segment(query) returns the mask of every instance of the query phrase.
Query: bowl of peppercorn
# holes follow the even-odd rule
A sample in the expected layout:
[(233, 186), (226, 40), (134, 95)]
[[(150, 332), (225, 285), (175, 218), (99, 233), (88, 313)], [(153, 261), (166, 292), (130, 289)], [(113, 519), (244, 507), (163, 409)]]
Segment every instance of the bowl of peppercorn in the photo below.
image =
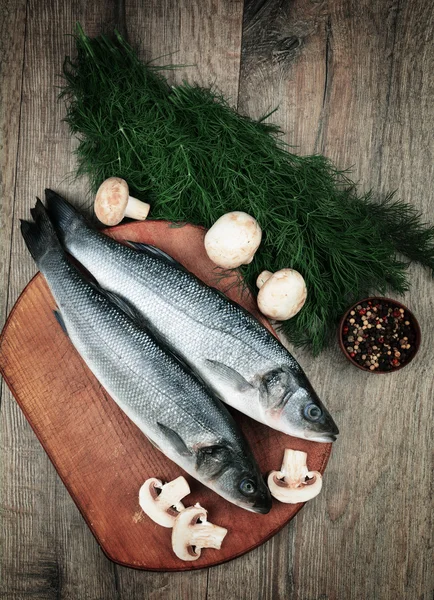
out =
[(399, 370), (410, 363), (419, 349), (421, 336), (419, 324), (411, 311), (400, 303), (389, 298), (379, 297), (372, 297), (361, 300), (348, 309), (341, 319), (339, 327), (339, 344), (342, 351), (349, 361), (360, 369), (374, 373), (389, 373)]

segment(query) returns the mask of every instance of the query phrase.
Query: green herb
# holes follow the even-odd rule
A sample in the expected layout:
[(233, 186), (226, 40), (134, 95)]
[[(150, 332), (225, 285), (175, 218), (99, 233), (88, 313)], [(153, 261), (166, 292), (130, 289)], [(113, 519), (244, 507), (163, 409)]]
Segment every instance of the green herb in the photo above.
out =
[(256, 217), (264, 232), (263, 242), (252, 263), (241, 270), (245, 279), (252, 288), (259, 272), (265, 269), (274, 271), (287, 267), (296, 269), (305, 277), (309, 298), (300, 313), (282, 324), (283, 331), (295, 345), (310, 345), (313, 352), (318, 353), (327, 343), (338, 319), (348, 305), (371, 293), (384, 293), (388, 288), (400, 293), (407, 289), (406, 264), (397, 258), (397, 252), (434, 269), (434, 228), (424, 225), (414, 208), (389, 196), (376, 202), (370, 194), (360, 195), (352, 182), (324, 156), (301, 156), (291, 153), (279, 137), (279, 128), (262, 120), (256, 121), (238, 114), (217, 91), (187, 84), (170, 87), (161, 73), (162, 67), (142, 63), (118, 33), (113, 41), (105, 37), (88, 38), (79, 26), (76, 39), (78, 56), (73, 60), (66, 58), (64, 66), (65, 86), (61, 95), (67, 102), (67, 121), (72, 132), (79, 137), (77, 175), (88, 175), (93, 192), (109, 175), (127, 179), (132, 195), (152, 203), (152, 218), (195, 223), (209, 227), (224, 213), (240, 209)]

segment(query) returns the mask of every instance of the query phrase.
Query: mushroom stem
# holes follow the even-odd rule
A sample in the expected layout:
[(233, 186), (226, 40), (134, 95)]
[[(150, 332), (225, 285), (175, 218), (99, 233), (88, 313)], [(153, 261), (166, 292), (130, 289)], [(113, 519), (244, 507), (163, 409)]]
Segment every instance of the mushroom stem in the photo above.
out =
[(273, 471), (269, 474), (268, 483), (271, 494), (280, 501), (286, 503), (294, 504), (307, 501), (318, 495), (322, 487), (322, 477), (320, 473), (316, 471), (309, 471), (307, 465), (307, 453), (290, 449), (285, 449), (283, 461), (280, 471)]
[(307, 453), (290, 449), (285, 449), (281, 468), (282, 478), (291, 486), (297, 486), (302, 481), (304, 481), (308, 473), (307, 462)]
[(127, 205), (125, 211), (125, 216), (137, 220), (145, 220), (149, 213), (150, 209), (150, 205), (131, 196), (128, 196)]
[(223, 540), (227, 532), (228, 531), (224, 528), (213, 524), (207, 521), (203, 521), (195, 525), (190, 540), (191, 545), (196, 547), (220, 549)]
[(256, 281), (256, 286), (260, 289), (265, 283), (273, 274), (272, 272), (265, 270), (264, 271), (260, 273)]

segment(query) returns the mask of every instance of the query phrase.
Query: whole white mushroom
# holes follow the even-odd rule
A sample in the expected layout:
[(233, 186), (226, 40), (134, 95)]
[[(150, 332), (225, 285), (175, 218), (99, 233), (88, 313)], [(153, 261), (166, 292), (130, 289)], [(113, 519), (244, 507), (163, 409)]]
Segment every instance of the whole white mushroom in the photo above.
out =
[(146, 220), (150, 209), (150, 205), (135, 198), (129, 195), (129, 188), (127, 183), (124, 179), (117, 177), (110, 177), (101, 184), (96, 195), (94, 205), (94, 210), (97, 217), (103, 224), (110, 226), (116, 225), (121, 222), (124, 217), (127, 217), (138, 220)]
[(225, 214), (216, 221), (206, 234), (204, 242), (206, 251), (210, 259), (217, 265), (223, 268), (233, 269), (241, 265), (250, 263), (253, 259), (255, 253), (261, 243), (262, 231), (256, 220), (251, 216), (244, 212), (238, 211), (234, 211)]
[(305, 303), (307, 295), (307, 289), (304, 279), (300, 273), (292, 269), (283, 269), (273, 273), (264, 270), (258, 277), (256, 282), (259, 289), (257, 300), (259, 310), (267, 317), (277, 320), (285, 320), (289, 319), (297, 314)]

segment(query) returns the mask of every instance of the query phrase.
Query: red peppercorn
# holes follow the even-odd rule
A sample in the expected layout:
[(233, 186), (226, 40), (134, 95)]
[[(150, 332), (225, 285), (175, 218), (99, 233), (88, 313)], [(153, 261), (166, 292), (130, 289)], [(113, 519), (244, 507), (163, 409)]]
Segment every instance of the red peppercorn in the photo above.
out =
[(384, 343), (384, 339), (383, 337), (379, 337), (378, 340), (379, 343)]
[(365, 315), (366, 313), (366, 309), (362, 308), (359, 312), (360, 315)]
[(350, 355), (352, 357), (353, 357), (357, 354), (355, 352), (351, 352)]

